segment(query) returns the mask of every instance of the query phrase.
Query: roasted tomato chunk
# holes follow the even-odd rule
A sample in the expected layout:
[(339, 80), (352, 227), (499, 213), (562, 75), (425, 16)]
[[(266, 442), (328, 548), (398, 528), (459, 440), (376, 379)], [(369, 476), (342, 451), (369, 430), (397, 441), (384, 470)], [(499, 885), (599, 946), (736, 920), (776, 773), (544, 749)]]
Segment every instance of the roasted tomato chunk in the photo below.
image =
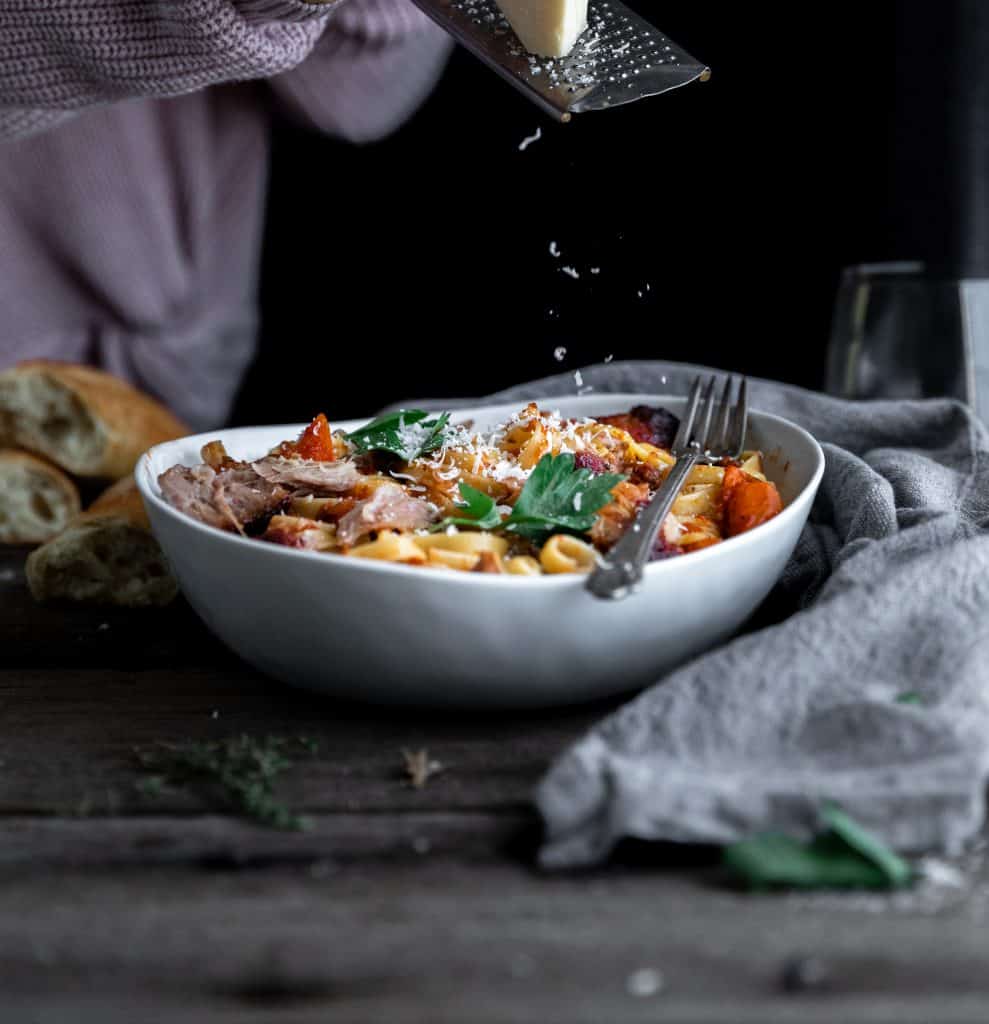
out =
[(782, 502), (778, 491), (774, 484), (751, 477), (736, 466), (730, 465), (725, 468), (723, 491), (724, 513), (724, 534), (729, 537), (736, 536), (760, 525), (775, 517), (782, 509)]
[(660, 407), (636, 406), (628, 413), (597, 417), (598, 421), (626, 430), (637, 442), (650, 444), (668, 450), (674, 441), (679, 425), (679, 419), (669, 411)]
[(300, 457), (316, 461), (333, 461), (335, 457), (332, 437), (330, 427), (326, 417), (323, 413), (319, 413), (303, 432), (296, 444), (296, 450)]
[(283, 442), (271, 454), (287, 458), (293, 457), (326, 462), (336, 460), (331, 430), (327, 418), (323, 413), (319, 413), (305, 429), (297, 440)]
[(598, 422), (616, 427), (627, 432), (637, 441), (641, 443), (651, 443), (648, 427), (629, 413), (596, 417)]
[(668, 450), (672, 445), (680, 425), (679, 418), (664, 408), (658, 407), (639, 406), (631, 409), (631, 414), (648, 428), (650, 435), (648, 443)]

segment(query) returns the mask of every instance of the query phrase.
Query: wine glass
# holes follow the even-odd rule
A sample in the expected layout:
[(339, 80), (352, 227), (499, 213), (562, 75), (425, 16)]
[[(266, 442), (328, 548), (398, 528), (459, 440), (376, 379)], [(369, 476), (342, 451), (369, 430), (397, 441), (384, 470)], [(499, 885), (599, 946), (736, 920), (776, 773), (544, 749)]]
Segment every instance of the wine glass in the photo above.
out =
[(844, 270), (838, 292), (828, 354), (826, 391), (847, 398), (906, 398), (953, 397), (965, 402), (985, 418), (989, 413), (989, 280), (966, 280), (932, 277), (921, 262), (893, 262), (852, 266)]

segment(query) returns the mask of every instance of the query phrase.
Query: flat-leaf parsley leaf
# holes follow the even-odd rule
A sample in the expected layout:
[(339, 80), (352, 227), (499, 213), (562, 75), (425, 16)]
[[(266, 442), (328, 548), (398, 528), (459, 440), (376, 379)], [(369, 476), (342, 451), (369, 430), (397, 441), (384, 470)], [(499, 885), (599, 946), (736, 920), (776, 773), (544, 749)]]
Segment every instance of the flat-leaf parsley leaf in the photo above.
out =
[(382, 416), (347, 435), (347, 439), (362, 453), (373, 451), (384, 451), (395, 455), (407, 462), (430, 453), (444, 445), (445, 429), (451, 415), (448, 411), (431, 420), (429, 413), (421, 410), (399, 410)]
[(504, 529), (537, 542), (556, 532), (585, 533), (593, 526), (598, 511), (610, 502), (612, 489), (626, 477), (613, 473), (592, 474), (587, 468), (576, 468), (573, 453), (563, 453), (558, 455), (547, 454), (542, 457), (524, 486), (509, 516), (502, 521), (494, 499), (463, 483), (459, 484), (462, 502), (457, 504), (463, 514), (445, 518), (434, 530), (455, 526), (472, 527), (483, 530)]
[(495, 501), (489, 496), (465, 483), (461, 482), (459, 488), (462, 501), (455, 504), (457, 508), (462, 510), (460, 515), (446, 517), (443, 521), (432, 528), (433, 532), (445, 529), (449, 526), (459, 526), (472, 527), (483, 530), (493, 530), (501, 526), (502, 520)]
[(612, 489), (626, 478), (622, 474), (604, 473), (593, 475), (587, 468), (576, 468), (574, 455), (570, 452), (557, 455), (547, 454), (542, 457), (527, 481), (514, 506), (511, 515), (501, 526), (507, 530), (536, 541), (556, 532), (586, 533), (593, 526), (598, 511), (610, 502)]

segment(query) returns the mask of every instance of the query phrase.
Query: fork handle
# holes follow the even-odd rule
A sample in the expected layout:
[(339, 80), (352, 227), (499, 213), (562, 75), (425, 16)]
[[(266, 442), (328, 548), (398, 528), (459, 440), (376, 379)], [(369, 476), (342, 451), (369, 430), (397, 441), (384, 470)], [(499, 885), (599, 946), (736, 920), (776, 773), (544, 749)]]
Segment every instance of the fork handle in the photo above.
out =
[(605, 599), (618, 600), (627, 597), (641, 582), (644, 568), (651, 558), (658, 532), (691, 471), (701, 459), (700, 452), (689, 452), (680, 457), (671, 469), (653, 498), (607, 555), (602, 563), (589, 577), (586, 586), (594, 596)]

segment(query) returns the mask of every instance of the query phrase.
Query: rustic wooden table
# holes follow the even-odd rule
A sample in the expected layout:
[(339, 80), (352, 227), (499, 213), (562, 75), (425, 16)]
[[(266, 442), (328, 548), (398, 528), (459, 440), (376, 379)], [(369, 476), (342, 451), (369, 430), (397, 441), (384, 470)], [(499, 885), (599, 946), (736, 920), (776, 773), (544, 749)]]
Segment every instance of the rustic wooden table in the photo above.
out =
[[(989, 934), (986, 927), (987, 878), (939, 898), (752, 896), (725, 887), (709, 854), (629, 847), (607, 870), (547, 877), (531, 866), (537, 823), (527, 797), (550, 760), (607, 709), (600, 707), (522, 715), (437, 716), (342, 705), (269, 683), (217, 646), (185, 606), (145, 613), (36, 607), (23, 585), (23, 551), (0, 552), (0, 795), (0, 1020), (50, 1022), (205, 1020), (495, 1022), (776, 1021), (985, 1021), (989, 1016)], [(313, 819), (309, 832), (284, 832), (259, 827), (205, 805), (182, 790), (149, 797), (135, 787), (142, 774), (133, 749), (166, 742), (217, 739), (238, 734), (318, 738), (321, 752), (286, 774), (279, 794)], [(400, 750), (424, 747), (445, 769), (420, 791), (403, 784)], [(824, 984), (790, 985), (784, 983), (787, 962), (800, 956), (820, 958), (829, 974)]]

